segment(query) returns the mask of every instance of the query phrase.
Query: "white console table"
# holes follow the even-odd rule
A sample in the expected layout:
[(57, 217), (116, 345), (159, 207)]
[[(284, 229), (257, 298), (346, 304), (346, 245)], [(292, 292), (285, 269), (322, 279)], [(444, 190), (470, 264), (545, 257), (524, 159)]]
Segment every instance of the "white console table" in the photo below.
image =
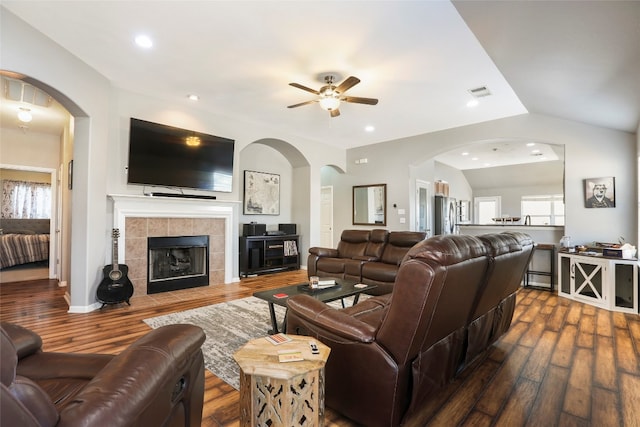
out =
[(558, 254), (558, 270), (559, 274), (558, 295), (609, 310), (638, 314), (638, 259), (621, 259), (562, 252)]

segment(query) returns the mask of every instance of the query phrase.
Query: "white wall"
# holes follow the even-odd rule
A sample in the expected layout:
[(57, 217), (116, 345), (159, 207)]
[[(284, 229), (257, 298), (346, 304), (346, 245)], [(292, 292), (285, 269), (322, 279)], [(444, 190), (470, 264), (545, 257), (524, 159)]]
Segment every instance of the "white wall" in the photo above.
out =
[(4, 126), (0, 128), (0, 163), (6, 164), (47, 168), (57, 169), (60, 163), (60, 151), (59, 146), (60, 137), (55, 135), (33, 132), (28, 130), (24, 132), (18, 129), (14, 129)]
[[(139, 194), (141, 189), (126, 185), (125, 169), (128, 138), (128, 121), (131, 116), (236, 139), (236, 160), (244, 147), (266, 137), (286, 142), (297, 148), (307, 163), (292, 161), (294, 179), (304, 183), (292, 189), (293, 213), (308, 222), (308, 228), (300, 233), (307, 236), (310, 247), (320, 242), (319, 211), (321, 168), (326, 165), (334, 165), (347, 173), (335, 177), (335, 212), (336, 236), (342, 229), (351, 227), (351, 185), (387, 183), (388, 205), (394, 204), (412, 214), (414, 181), (416, 177), (433, 183), (434, 176), (422, 174), (432, 166), (420, 166), (436, 155), (472, 142), (505, 137), (519, 137), (565, 145), (566, 171), (567, 234), (572, 235), (574, 242), (609, 241), (623, 235), (629, 240), (638, 235), (638, 210), (637, 147), (639, 143), (636, 135), (533, 114), (498, 120), (344, 151), (334, 147), (282, 133), (279, 129), (246, 123), (196, 108), (176, 100), (130, 93), (112, 87), (108, 79), (3, 8), (0, 17), (0, 68), (24, 74), (43, 84), (74, 117), (74, 188), (72, 192), (71, 311), (81, 311), (95, 303), (95, 291), (101, 278), (101, 269), (109, 257), (111, 218), (106, 194)], [(601, 176), (615, 176), (617, 207), (613, 209), (584, 209), (582, 198), (582, 179)], [(221, 199), (241, 201), (240, 178), (241, 165), (237, 164), (234, 173), (234, 193), (216, 193)], [(388, 229), (407, 229), (407, 224), (401, 224), (389, 209)], [(368, 164), (354, 165), (354, 159), (369, 158)], [(306, 206), (300, 206), (298, 200), (305, 200)]]
[[(508, 118), (352, 149), (347, 154), (349, 176), (339, 177), (341, 185), (348, 186), (363, 183), (387, 183), (390, 195), (389, 203), (396, 203), (400, 206), (408, 206), (412, 201), (411, 183), (417, 178), (432, 182), (437, 178), (429, 163), (435, 155), (472, 143), (501, 138), (524, 138), (547, 143), (565, 145), (565, 174), (566, 232), (576, 244), (597, 241), (617, 241), (620, 235), (631, 241), (638, 235), (637, 178), (637, 135), (537, 114), (527, 114)], [(606, 209), (585, 209), (583, 198), (583, 180), (589, 177), (616, 176), (616, 208)], [(336, 221), (346, 225), (350, 213), (336, 211), (335, 215), (343, 215), (342, 219)], [(360, 158), (368, 158), (368, 163), (355, 168), (353, 161)], [(392, 229), (399, 225), (390, 223)]]
[(434, 176), (435, 180), (439, 180), (446, 181), (449, 185), (449, 197), (455, 198), (457, 201), (464, 200), (472, 201), (473, 193), (472, 187), (460, 170), (436, 161), (435, 164), (435, 171)]
[(507, 215), (513, 217), (522, 217), (521, 206), (521, 196), (543, 195), (562, 194), (562, 189), (555, 186), (547, 185), (539, 186), (517, 187), (507, 186), (492, 188), (485, 188), (473, 191), (473, 197), (494, 196), (501, 196), (501, 216)]
[(240, 217), (239, 226), (240, 234), (242, 231), (242, 224), (252, 222), (262, 223), (267, 225), (267, 230), (277, 230), (279, 223), (293, 223), (292, 212), (293, 177), (292, 167), (288, 160), (278, 151), (268, 146), (261, 144), (251, 144), (243, 149), (240, 155), (240, 163), (242, 170), (240, 173), (240, 181), (239, 186), (243, 189), (244, 175), (244, 170), (256, 171), (276, 174), (280, 175), (280, 215), (246, 215), (242, 214)]
[(71, 311), (81, 311), (95, 301), (95, 291), (101, 275), (101, 267), (108, 242), (104, 239), (106, 203), (105, 188), (109, 134), (108, 121), (109, 81), (84, 63), (3, 8), (0, 17), (0, 68), (23, 74), (33, 79), (32, 83), (51, 94), (78, 119), (75, 123), (76, 144), (74, 150), (74, 186), (72, 210), (71, 291)]
[[(293, 164), (299, 185), (292, 190), (292, 199), (307, 200), (306, 206), (296, 206), (296, 216), (303, 216), (306, 228), (299, 232), (306, 235), (309, 242), (319, 242), (318, 214), (310, 207), (320, 202), (320, 169), (328, 163), (344, 167), (346, 151), (285, 134), (276, 129), (233, 120), (220, 114), (213, 114), (177, 100), (134, 94), (111, 87), (109, 80), (3, 8), (0, 17), (0, 68), (24, 74), (32, 78), (31, 82), (54, 96), (74, 117), (74, 188), (72, 192), (71, 293), (70, 310), (76, 312), (90, 310), (95, 300), (96, 289), (102, 277), (102, 268), (109, 259), (111, 239), (112, 213), (107, 201), (107, 194), (141, 194), (141, 187), (126, 185), (126, 170), (129, 117), (136, 117), (236, 139), (236, 161), (240, 151), (247, 145), (266, 137), (286, 141), (298, 149), (307, 164), (295, 156)], [(237, 162), (234, 171), (234, 188), (232, 193), (215, 193), (222, 200), (241, 201), (240, 178), (241, 167)]]

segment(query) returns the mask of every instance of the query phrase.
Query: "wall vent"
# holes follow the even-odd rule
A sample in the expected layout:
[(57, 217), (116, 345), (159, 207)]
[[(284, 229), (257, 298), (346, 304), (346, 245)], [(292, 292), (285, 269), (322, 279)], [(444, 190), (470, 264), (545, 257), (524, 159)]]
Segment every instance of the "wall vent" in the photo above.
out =
[(481, 86), (483, 87), (472, 88), (474, 89), (469, 89), (469, 93), (475, 97), (478, 98), (485, 97), (491, 95), (491, 93), (487, 87), (485, 86)]

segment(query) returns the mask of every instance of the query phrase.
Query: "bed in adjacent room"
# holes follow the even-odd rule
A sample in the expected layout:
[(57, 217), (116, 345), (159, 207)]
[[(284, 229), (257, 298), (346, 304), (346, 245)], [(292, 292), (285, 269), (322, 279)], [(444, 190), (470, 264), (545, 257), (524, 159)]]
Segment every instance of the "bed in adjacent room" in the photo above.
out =
[(0, 269), (3, 269), (19, 265), (43, 261), (48, 261), (49, 257), (50, 227), (50, 219), (0, 219)]

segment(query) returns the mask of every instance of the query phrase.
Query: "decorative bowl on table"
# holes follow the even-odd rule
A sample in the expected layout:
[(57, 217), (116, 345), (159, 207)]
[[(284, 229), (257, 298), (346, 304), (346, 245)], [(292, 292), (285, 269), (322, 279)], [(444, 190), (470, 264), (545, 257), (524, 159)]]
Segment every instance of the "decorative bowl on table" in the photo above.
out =
[(503, 217), (497, 218), (492, 218), (493, 221), (497, 223), (510, 223), (519, 222), (521, 218), (520, 217), (516, 217), (507, 216)]

